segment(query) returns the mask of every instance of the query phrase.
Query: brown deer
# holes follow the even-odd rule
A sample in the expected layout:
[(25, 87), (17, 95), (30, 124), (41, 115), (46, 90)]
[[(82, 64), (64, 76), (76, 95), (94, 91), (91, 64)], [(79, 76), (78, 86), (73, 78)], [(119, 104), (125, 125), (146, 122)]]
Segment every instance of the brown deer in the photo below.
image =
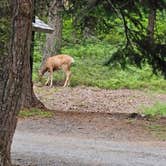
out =
[[(45, 85), (49, 85), (51, 87), (52, 87), (53, 81), (53, 72), (57, 70), (63, 70), (66, 76), (65, 82), (63, 86), (64, 87), (68, 86), (69, 84), (70, 79), (71, 77), (71, 73), (70, 68), (72, 63), (74, 63), (74, 59), (71, 56), (67, 55), (61, 54), (59, 55), (55, 55), (51, 57), (47, 58), (47, 59), (45, 63), (39, 72), (39, 76), (42, 76), (46, 73), (44, 72), (49, 72), (50, 74), (45, 84)], [(49, 84), (50, 81), (50, 85)]]

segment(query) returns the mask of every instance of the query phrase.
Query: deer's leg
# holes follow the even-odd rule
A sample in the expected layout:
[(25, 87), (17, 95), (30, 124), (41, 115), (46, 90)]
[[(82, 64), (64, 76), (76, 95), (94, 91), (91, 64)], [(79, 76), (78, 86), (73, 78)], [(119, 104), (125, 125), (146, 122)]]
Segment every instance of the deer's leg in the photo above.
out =
[(65, 87), (69, 85), (70, 77), (71, 77), (71, 73), (72, 72), (68, 71), (66, 73), (66, 79), (63, 87)]
[(65, 87), (69, 85), (69, 81), (71, 76), (70, 66), (66, 65), (63, 65), (62, 68), (66, 76), (65, 82), (63, 86), (64, 87)]
[(46, 87), (49, 83), (50, 79), (50, 73), (49, 75), (46, 82), (45, 83)]
[(50, 85), (48, 86), (52, 87), (53, 81), (53, 70), (51, 70), (50, 73)]

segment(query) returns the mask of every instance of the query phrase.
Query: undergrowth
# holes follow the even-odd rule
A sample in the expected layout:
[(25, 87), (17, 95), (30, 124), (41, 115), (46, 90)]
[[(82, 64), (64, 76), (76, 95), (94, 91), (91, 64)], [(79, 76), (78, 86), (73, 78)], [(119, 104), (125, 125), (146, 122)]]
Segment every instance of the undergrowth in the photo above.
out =
[[(116, 51), (116, 47), (111, 45), (108, 43), (97, 43), (92, 43), (82, 44), (70, 45), (63, 47), (61, 52), (68, 54), (74, 57), (76, 63), (72, 67), (72, 73), (71, 86), (76, 86), (80, 85), (91, 86), (108, 89), (117, 89), (121, 88), (136, 89), (144, 89), (157, 91), (164, 92), (166, 91), (166, 81), (162, 76), (158, 76), (154, 75), (151, 69), (148, 65), (143, 65), (141, 69), (130, 65), (127, 66), (127, 68), (123, 69), (119, 66), (105, 66), (104, 64), (112, 54), (112, 53)], [(38, 74), (38, 70), (40, 66), (41, 60), (41, 54), (36, 48), (35, 52), (34, 65), (33, 80), (37, 82), (39, 81)], [(55, 81), (59, 81), (64, 79), (64, 75), (60, 72), (56, 72), (54, 78)]]

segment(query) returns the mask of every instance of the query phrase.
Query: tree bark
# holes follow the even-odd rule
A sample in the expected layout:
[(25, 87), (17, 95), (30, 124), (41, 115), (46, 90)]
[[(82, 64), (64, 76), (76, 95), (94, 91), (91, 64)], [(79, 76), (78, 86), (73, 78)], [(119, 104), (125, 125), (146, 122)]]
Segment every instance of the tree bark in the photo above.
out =
[[(30, 57), (25, 57), (24, 72), (23, 88), (22, 93), (21, 108), (29, 108), (33, 107), (42, 108), (42, 109), (45, 108), (44, 104), (37, 98), (34, 92), (33, 87), (32, 76), (33, 60), (33, 45), (31, 45)], [(33, 44), (34, 37), (33, 33), (35, 32), (32, 32), (32, 42)]]
[(156, 0), (151, 0), (153, 1), (149, 2), (150, 3), (150, 7), (148, 21), (147, 32), (147, 36), (149, 43), (153, 44), (154, 40), (154, 31), (156, 19)]
[(54, 32), (46, 35), (46, 40), (45, 47), (43, 52), (42, 67), (45, 61), (49, 56), (54, 55), (60, 53), (61, 46), (62, 42), (62, 17), (63, 5), (63, 1), (61, 0), (52, 0), (50, 3), (48, 19), (48, 23), (53, 29), (54, 27)]
[(9, 30), (8, 36), (5, 41), (6, 42), (2, 41), (7, 45), (1, 45), (0, 64), (0, 166), (11, 166), (11, 157), (10, 155), (11, 145), (17, 122), (17, 115), (20, 109), (21, 105), (21, 95), (23, 87), (23, 83), (25, 78), (24, 75), (24, 66), (27, 62), (26, 61), (30, 56), (30, 45), (31, 41), (32, 23), (31, 24), (32, 16), (32, 10), (33, 4), (31, 0), (13, 0), (8, 2), (10, 6), (11, 11), (6, 13), (6, 17), (5, 18), (9, 25), (5, 27), (4, 30), (5, 31)]
[[(37, 98), (34, 92), (33, 87), (32, 76), (33, 64), (33, 60), (34, 44), (34, 39), (35, 33), (33, 30), (32, 34), (31, 47), (30, 53), (30, 57), (26, 57), (24, 68), (24, 79), (22, 95), (22, 102), (21, 107), (24, 108), (36, 107), (39, 108), (45, 108), (44, 104), (39, 100)], [(35, 7), (33, 10), (33, 22), (35, 19)], [(34, 1), (34, 5), (36, 6), (35, 4), (36, 2), (37, 1), (33, 0)]]

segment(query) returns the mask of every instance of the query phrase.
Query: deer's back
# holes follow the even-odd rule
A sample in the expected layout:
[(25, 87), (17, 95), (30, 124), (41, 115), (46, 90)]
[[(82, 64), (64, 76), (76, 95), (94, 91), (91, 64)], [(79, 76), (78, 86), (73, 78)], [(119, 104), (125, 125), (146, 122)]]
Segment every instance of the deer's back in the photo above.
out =
[(72, 57), (68, 55), (60, 54), (61, 55), (56, 55), (48, 58), (46, 62), (46, 67), (48, 68), (52, 67), (53, 69), (57, 70), (61, 68), (61, 66), (65, 64), (66, 65), (71, 65), (72, 62), (73, 64), (73, 58)]

